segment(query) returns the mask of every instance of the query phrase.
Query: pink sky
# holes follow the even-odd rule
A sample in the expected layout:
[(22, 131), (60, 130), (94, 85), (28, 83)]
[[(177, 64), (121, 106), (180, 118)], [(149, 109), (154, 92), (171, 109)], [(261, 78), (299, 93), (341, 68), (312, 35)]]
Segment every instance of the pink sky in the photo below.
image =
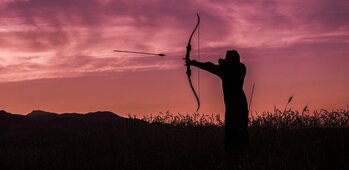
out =
[[(61, 0), (57, 1), (39, 0), (0, 0), (0, 108), (15, 113), (25, 114), (35, 109), (39, 109), (56, 112), (84, 112), (100, 110), (109, 110), (124, 116), (129, 113), (139, 115), (163, 112), (169, 110), (174, 113), (193, 113), (196, 108), (196, 102), (188, 83), (182, 59), (185, 54), (185, 48), (190, 34), (196, 23), (196, 11), (201, 15), (200, 36), (200, 60), (216, 62), (229, 49), (237, 49), (240, 53), (242, 62), (247, 65), (247, 74), (244, 88), (249, 100), (253, 83), (257, 84), (251, 110), (260, 112), (270, 110), (275, 106), (283, 109), (290, 95), (295, 97), (290, 107), (301, 110), (306, 104), (311, 109), (326, 109), (347, 108), (349, 103), (349, 21), (349, 0), (309, 0), (305, 1), (291, 0), (278, 1), (232, 0), (211, 1), (207, 0), (154, 0), (150, 1), (102, 0)], [(200, 75), (200, 88), (201, 114), (224, 113), (220, 79), (201, 70)], [(113, 53), (113, 49), (165, 53), (166, 57)], [(193, 39), (192, 57), (197, 60), (198, 41), (196, 33)], [(193, 82), (197, 85), (197, 70), (193, 68)]]

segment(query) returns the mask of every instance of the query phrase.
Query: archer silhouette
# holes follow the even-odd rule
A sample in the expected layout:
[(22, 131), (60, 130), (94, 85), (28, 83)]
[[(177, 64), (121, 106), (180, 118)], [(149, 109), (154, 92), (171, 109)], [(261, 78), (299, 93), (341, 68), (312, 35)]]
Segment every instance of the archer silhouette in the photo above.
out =
[(235, 153), (239, 154), (248, 150), (248, 133), (247, 129), (248, 123), (248, 106), (246, 97), (243, 88), (244, 79), (246, 74), (246, 68), (244, 64), (240, 62), (240, 57), (239, 53), (235, 50), (228, 50), (224, 59), (220, 58), (217, 65), (210, 62), (199, 62), (195, 60), (187, 60), (185, 64), (195, 66), (216, 75), (221, 78), (222, 82), (224, 98), (225, 108), (225, 149), (227, 153), (230, 158)]

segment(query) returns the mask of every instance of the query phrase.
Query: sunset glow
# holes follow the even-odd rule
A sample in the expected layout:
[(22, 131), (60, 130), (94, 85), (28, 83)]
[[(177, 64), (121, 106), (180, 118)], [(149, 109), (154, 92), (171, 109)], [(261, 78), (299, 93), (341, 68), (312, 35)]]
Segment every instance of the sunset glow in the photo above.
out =
[[(235, 0), (231, 1), (187, 0), (154, 0), (150, 1), (98, 0), (61, 0), (57, 1), (39, 0), (0, 0), (0, 110), (6, 110), (13, 113), (26, 114), (32, 110), (37, 109), (55, 112), (84, 112), (100, 110), (108, 110), (124, 116), (128, 114), (142, 115), (170, 111), (174, 113), (193, 113), (196, 108), (196, 102), (188, 83), (183, 60), (189, 36), (196, 23), (196, 11), (201, 15), (200, 33), (194, 35), (192, 43), (192, 59), (198, 59), (198, 49), (200, 49), (200, 61), (210, 61), (216, 63), (219, 58), (224, 57), (226, 50), (237, 49), (240, 53), (242, 62), (247, 65), (247, 74), (244, 87), (248, 100), (251, 96), (252, 84), (256, 85), (251, 110), (256, 113), (284, 107), (289, 97), (293, 95), (295, 100), (289, 106), (296, 109), (303, 109), (306, 104), (311, 109), (328, 109), (347, 108), (349, 103), (349, 19), (349, 1), (343, 0), (271, 1)], [(200, 70), (200, 81), (194, 67), (192, 79), (196, 89), (200, 86), (201, 113), (208, 114), (214, 113), (219, 114), (224, 112), (221, 84), (219, 78)], [(120, 53), (114, 53), (113, 49), (161, 53), (166, 53), (165, 57)]]

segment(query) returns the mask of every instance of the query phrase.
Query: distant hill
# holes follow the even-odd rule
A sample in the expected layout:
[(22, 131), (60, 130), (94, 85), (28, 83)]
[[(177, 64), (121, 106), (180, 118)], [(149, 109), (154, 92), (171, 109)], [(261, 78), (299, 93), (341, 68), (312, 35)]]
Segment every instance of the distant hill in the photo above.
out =
[(91, 112), (85, 114), (77, 113), (64, 113), (60, 114), (56, 113), (39, 110), (34, 110), (26, 115), (21, 115), (9, 113), (3, 110), (0, 110), (0, 136), (7, 137), (31, 137), (41, 135), (46, 135), (46, 136), (64, 133), (64, 134), (71, 133), (75, 133), (81, 131), (95, 129), (93, 128), (109, 125), (118, 126), (122, 126), (129, 123), (136, 124), (145, 125), (149, 123), (143, 121), (126, 118), (120, 116), (112, 112), (107, 111), (103, 111)]
[(30, 119), (36, 121), (41, 121), (46, 122), (55, 121), (61, 119), (67, 119), (72, 120), (81, 121), (100, 122), (98, 123), (107, 122), (118, 122), (125, 121), (126, 118), (124, 118), (112, 112), (107, 111), (103, 111), (91, 112), (85, 114), (75, 113), (64, 113), (60, 114), (38, 110), (34, 110), (25, 116), (29, 118)]
[(33, 110), (33, 111), (26, 115), (26, 117), (27, 117), (32, 120), (43, 121), (49, 121), (59, 117), (60, 116), (56, 113), (48, 112), (40, 110)]

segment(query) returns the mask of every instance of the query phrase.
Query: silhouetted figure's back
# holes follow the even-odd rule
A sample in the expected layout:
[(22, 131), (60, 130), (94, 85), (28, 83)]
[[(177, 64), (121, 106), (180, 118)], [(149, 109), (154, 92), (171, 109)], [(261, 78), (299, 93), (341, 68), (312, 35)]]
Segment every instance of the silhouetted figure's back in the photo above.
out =
[(210, 62), (203, 63), (195, 61), (187, 61), (187, 64), (189, 64), (205, 70), (214, 74), (221, 78), (223, 87), (224, 98), (225, 106), (225, 148), (228, 155), (231, 156), (235, 153), (239, 153), (246, 150), (248, 146), (248, 134), (247, 130), (248, 122), (248, 106), (246, 97), (243, 88), (244, 79), (246, 74), (246, 68), (244, 64), (240, 62), (240, 56), (236, 50), (227, 51), (225, 59), (219, 59), (219, 63), (220, 64), (216, 65)]

